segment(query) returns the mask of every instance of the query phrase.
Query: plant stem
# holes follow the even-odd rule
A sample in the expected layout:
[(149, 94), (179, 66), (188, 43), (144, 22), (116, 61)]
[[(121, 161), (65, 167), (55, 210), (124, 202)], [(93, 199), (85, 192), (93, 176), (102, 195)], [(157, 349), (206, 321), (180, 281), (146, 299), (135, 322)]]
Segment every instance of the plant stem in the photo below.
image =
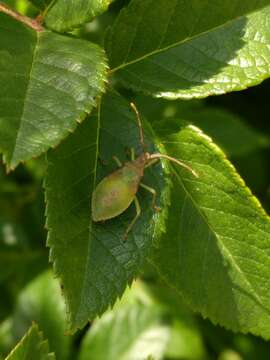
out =
[(38, 32), (40, 32), (44, 31), (44, 29), (40, 23), (38, 21), (28, 17), (20, 14), (8, 7), (7, 5), (0, 2), (0, 12), (4, 13), (13, 18), (21, 22), (34, 30)]

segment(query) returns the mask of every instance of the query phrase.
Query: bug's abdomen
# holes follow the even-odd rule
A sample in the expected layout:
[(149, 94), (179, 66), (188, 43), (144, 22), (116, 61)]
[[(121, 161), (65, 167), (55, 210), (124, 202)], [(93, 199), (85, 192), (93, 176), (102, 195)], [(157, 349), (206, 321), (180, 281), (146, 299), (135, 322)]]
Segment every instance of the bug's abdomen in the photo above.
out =
[(133, 201), (138, 188), (138, 184), (140, 179), (136, 175), (133, 179), (125, 176), (124, 168), (121, 169), (106, 177), (100, 182), (93, 193), (92, 198), (92, 217), (94, 221), (100, 221), (110, 219), (115, 217), (119, 215), (127, 209)]

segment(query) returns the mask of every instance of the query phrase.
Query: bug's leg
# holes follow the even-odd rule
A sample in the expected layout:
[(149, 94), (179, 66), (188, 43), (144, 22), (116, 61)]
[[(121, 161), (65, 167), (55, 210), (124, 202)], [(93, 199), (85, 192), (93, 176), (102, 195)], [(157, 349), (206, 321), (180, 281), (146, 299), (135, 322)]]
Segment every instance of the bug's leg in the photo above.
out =
[(134, 161), (135, 159), (135, 149), (133, 148), (128, 148), (126, 149), (126, 153), (128, 157), (128, 159), (129, 157), (131, 161)]
[(135, 149), (133, 148), (132, 147), (130, 151), (131, 155), (131, 161), (134, 161), (135, 159)]
[(119, 167), (122, 167), (124, 165), (122, 163), (117, 156), (113, 156), (113, 160), (116, 162)]
[(156, 204), (157, 194), (156, 190), (148, 186), (143, 183), (140, 183), (140, 186), (151, 193), (153, 197), (152, 200), (152, 206), (155, 211), (160, 211), (160, 209)]
[(134, 200), (136, 209), (136, 214), (134, 218), (129, 225), (125, 233), (124, 238), (126, 241), (129, 232), (130, 232), (132, 228), (136, 222), (141, 213), (141, 208), (137, 197), (135, 196)]

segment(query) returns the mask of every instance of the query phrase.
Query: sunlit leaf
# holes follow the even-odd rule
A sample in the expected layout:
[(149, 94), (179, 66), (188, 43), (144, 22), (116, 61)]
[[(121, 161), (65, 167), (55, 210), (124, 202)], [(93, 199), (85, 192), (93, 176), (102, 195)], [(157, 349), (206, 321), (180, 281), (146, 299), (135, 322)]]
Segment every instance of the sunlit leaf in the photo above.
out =
[(167, 122), (160, 133), (161, 141), (169, 153), (187, 162), (198, 173), (198, 178), (190, 178), (178, 167), (171, 178), (172, 186), (172, 196), (167, 223), (167, 231), (160, 240), (159, 246), (156, 250), (153, 262), (163, 277), (183, 296), (193, 309), (200, 312), (204, 317), (209, 317), (212, 321), (235, 331), (249, 332), (266, 338), (270, 337), (269, 319), (270, 315), (270, 302), (268, 294), (270, 286), (269, 275), (270, 222), (269, 218), (257, 200), (251, 193), (222, 152), (211, 140), (196, 128), (189, 126), (184, 126), (179, 132), (171, 131)]
[(0, 150), (4, 153), (3, 157), (7, 167), (13, 169), (18, 163), (37, 156), (55, 146), (65, 137), (76, 128), (77, 124), (83, 120), (96, 104), (96, 97), (103, 91), (106, 72), (106, 62), (103, 50), (96, 45), (86, 41), (63, 36), (47, 31), (36, 32), (4, 14), (0, 14)]
[(109, 5), (115, 0), (78, 0), (74, 1), (66, 0), (56, 0), (49, 9), (46, 15), (45, 20), (46, 25), (51, 29), (60, 32), (64, 32), (78, 26), (90, 21), (95, 17), (101, 14), (107, 10)]
[(257, 84), (270, 76), (270, 55), (269, 51), (270, 39), (268, 28), (268, 22), (270, 7), (252, 13), (261, 7), (270, 4), (269, 0), (251, 0), (247, 1), (237, 0), (219, 0), (209, 1), (187, 0), (133, 0), (127, 7), (122, 10), (113, 27), (107, 40), (107, 51), (110, 59), (111, 71), (126, 87), (159, 97), (172, 98), (201, 98), (243, 89)]

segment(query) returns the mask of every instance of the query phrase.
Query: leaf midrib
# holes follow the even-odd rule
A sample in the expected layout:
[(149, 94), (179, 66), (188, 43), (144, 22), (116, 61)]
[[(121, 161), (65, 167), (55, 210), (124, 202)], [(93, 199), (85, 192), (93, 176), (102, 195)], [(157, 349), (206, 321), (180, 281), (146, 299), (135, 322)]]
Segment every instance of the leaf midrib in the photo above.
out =
[(211, 32), (212, 32), (227, 26), (232, 23), (237, 21), (248, 16), (250, 14), (259, 10), (255, 10), (253, 11), (248, 13), (229, 20), (217, 26), (193, 36), (189, 36), (184, 39), (167, 46), (161, 49), (161, 48), (157, 49), (142, 56), (113, 68), (109, 71), (109, 74), (112, 74), (119, 70), (136, 63), (144, 60), (150, 57), (166, 51), (178, 46), (192, 41)]
[[(82, 305), (84, 292), (85, 292), (86, 284), (87, 271), (89, 267), (91, 247), (92, 241), (91, 234), (92, 236), (92, 231), (93, 221), (90, 217), (90, 221), (88, 233), (88, 242), (87, 253), (83, 275), (83, 280), (80, 293), (80, 301), (77, 310), (75, 318), (75, 322), (77, 322), (77, 319)], [(98, 102), (97, 111), (97, 132), (96, 147), (95, 160), (95, 164), (93, 172), (94, 173), (93, 182), (92, 193), (94, 190), (96, 185), (97, 173), (99, 145), (100, 131), (101, 126), (100, 125), (101, 115), (100, 117), (101, 111), (101, 97)], [(90, 198), (90, 210), (91, 208), (91, 196)], [(89, 214), (90, 216), (91, 212), (91, 210)]]

